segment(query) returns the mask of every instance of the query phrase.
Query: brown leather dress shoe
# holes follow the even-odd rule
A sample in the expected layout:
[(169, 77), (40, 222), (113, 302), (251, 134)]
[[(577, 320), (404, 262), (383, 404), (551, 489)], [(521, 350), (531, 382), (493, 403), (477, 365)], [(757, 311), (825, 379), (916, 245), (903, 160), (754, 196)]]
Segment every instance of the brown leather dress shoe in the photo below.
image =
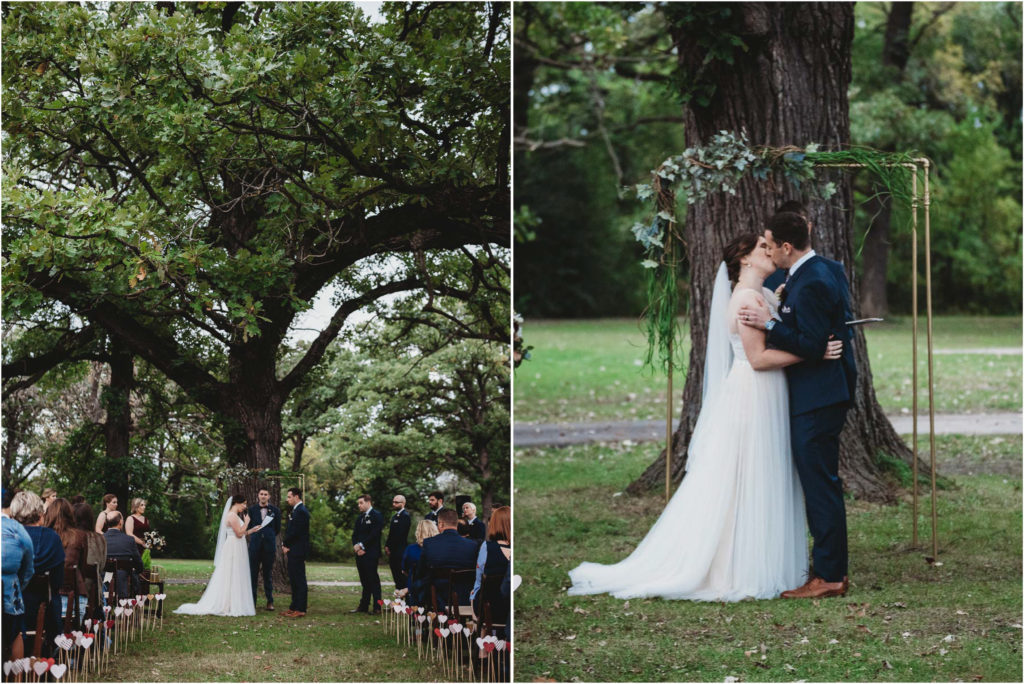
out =
[(291, 617), (291, 616), (295, 611), (291, 609), (288, 609), (279, 614), (283, 617)]
[(283, 614), (286, 617), (293, 618), (297, 618), (305, 616), (306, 614), (305, 612), (292, 610)]
[(844, 576), (842, 582), (828, 582), (819, 577), (813, 577), (800, 587), (795, 589), (782, 592), (781, 598), (794, 599), (810, 598), (812, 599), (836, 596), (842, 596), (847, 593), (849, 586), (848, 578)]

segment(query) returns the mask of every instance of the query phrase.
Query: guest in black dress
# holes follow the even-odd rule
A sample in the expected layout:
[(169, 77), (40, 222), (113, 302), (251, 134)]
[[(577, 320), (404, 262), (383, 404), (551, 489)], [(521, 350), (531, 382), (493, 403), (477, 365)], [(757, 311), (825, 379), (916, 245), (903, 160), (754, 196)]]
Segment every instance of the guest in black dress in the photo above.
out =
[(481, 545), (476, 567), (476, 579), (471, 596), (474, 613), (478, 621), (483, 620), (483, 604), (485, 600), (490, 604), (492, 621), (496, 624), (506, 624), (511, 611), (510, 597), (503, 597), (499, 585), (483, 585), (483, 576), (503, 578), (510, 570), (511, 558), (511, 508), (503, 505), (493, 511), (488, 527), (488, 539)]

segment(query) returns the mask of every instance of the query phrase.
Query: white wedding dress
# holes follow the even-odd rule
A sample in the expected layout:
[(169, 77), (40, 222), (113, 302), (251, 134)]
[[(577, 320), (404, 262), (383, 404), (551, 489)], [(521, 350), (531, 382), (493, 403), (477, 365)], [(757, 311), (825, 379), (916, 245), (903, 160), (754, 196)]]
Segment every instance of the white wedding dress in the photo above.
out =
[[(571, 571), (570, 595), (609, 593), (619, 598), (652, 597), (706, 601), (737, 601), (747, 598), (775, 598), (783, 591), (801, 585), (809, 565), (802, 489), (791, 457), (787, 387), (783, 370), (755, 371), (747, 360), (739, 335), (728, 330), (727, 337), (733, 359), (724, 378), (707, 392), (690, 444), (686, 475), (657, 521), (630, 556), (613, 566), (586, 562)], [(726, 317), (725, 309), (712, 305), (712, 314)], [(764, 297), (775, 304), (775, 296), (766, 288)]]
[(255, 616), (255, 610), (246, 536), (237, 537), (227, 521), (229, 515), (238, 519), (235, 513), (225, 513), (220, 524), (217, 551), (215, 557), (215, 568), (207, 586), (198, 603), (189, 603), (181, 605), (173, 613), (195, 615)]

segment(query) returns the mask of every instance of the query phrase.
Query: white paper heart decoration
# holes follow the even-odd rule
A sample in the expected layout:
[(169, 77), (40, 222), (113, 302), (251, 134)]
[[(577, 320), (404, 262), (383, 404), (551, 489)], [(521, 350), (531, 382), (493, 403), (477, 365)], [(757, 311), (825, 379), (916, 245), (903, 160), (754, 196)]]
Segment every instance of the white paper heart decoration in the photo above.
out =
[(418, 607), (417, 609), (419, 614), (422, 615), (423, 615), (425, 611), (424, 607)]
[(133, 614), (133, 610), (129, 608), (125, 608), (124, 611), (124, 615), (126, 616), (130, 616)]
[(114, 609), (115, 616), (119, 617), (123, 614), (125, 609), (124, 608), (120, 606)]
[(505, 640), (499, 640), (495, 642), (495, 646), (496, 650), (501, 651), (505, 650), (506, 644)]
[(84, 635), (84, 631), (74, 630), (70, 633), (76, 638), (78, 638)]
[(128, 604), (128, 599), (120, 599), (118, 602), (121, 607), (123, 607)]
[(447, 628), (442, 628), (440, 631), (442, 637), (446, 638), (451, 634), (451, 630)]
[(166, 597), (166, 593), (156, 594), (156, 598), (161, 601), (165, 599)]
[(80, 645), (84, 648), (89, 649), (94, 642), (94, 637), (83, 637), (80, 642)]
[(13, 661), (7, 661), (3, 663), (3, 670), (5, 675), (9, 676), (14, 665)]
[(14, 661), (10, 661), (11, 665), (11, 672), (16, 675), (17, 675), (24, 671), (21, 663), (18, 659)]
[(479, 649), (483, 650), (484, 640), (484, 639), (478, 637), (476, 640)]
[(421, 614), (417, 616), (417, 618), (418, 622), (422, 624), (426, 619), (426, 616)]
[(93, 623), (93, 619), (87, 619), (83, 623), (87, 630), (91, 628)]
[(22, 658), (19, 662), (21, 666), (23, 672), (30, 672), (32, 664), (32, 659), (25, 657), (27, 658)]
[(390, 606), (392, 602), (391, 599), (383, 599), (383, 604), (386, 606)]
[(36, 661), (32, 668), (36, 675), (40, 676), (46, 672), (49, 668), (49, 663), (44, 660)]
[(442, 625), (446, 623), (448, 619), (448, 617), (447, 616), (442, 614), (438, 616), (438, 620)]
[(103, 607), (103, 611), (105, 615), (110, 613), (109, 612), (111, 611), (111, 606), (108, 605), (104, 606)]
[(56, 679), (61, 679), (67, 670), (67, 664), (56, 664), (50, 667), (50, 674)]

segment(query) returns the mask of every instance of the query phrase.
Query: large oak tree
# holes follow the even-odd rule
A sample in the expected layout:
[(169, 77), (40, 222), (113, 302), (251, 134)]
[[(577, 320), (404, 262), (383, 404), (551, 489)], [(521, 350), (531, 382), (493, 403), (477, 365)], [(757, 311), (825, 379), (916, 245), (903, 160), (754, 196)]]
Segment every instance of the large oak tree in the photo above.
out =
[[(496, 266), (489, 246), (509, 244), (509, 45), (507, 7), (496, 4), (387, 3), (381, 23), (373, 25), (350, 3), (209, 4), (82, 3), (5, 5), (3, 66), (4, 192), (4, 318), (29, 328), (56, 312), (79, 326), (98, 326), (116, 342), (122, 359), (136, 356), (152, 364), (218, 418), (232, 464), (277, 469), (282, 441), (281, 411), (287, 399), (316, 365), (351, 315), (388, 297), (425, 289), (434, 295), (472, 300), (479, 287), (462, 285)], [(332, 319), (293, 365), (278, 367), (290, 329), (319, 293), (335, 291)], [(453, 269), (469, 275), (451, 279)]]

